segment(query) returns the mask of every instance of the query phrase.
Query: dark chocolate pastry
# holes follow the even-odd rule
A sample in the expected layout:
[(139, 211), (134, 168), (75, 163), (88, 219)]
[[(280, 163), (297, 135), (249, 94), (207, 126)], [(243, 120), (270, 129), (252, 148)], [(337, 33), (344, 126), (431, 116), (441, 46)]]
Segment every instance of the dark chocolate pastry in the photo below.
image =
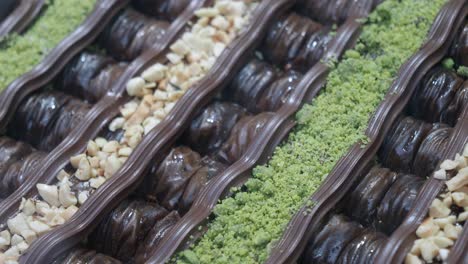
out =
[(181, 146), (171, 150), (162, 163), (157, 165), (157, 169), (155, 173), (150, 173), (148, 176), (149, 180), (143, 184), (146, 191), (146, 197), (150, 200), (158, 200), (162, 206), (169, 210), (177, 209), (179, 205), (179, 201), (182, 196), (186, 186), (190, 179), (201, 166), (201, 156), (197, 153), (187, 147)]
[(280, 72), (276, 69), (267, 63), (256, 59), (253, 59), (245, 66), (242, 69), (234, 78), (230, 86), (225, 91), (226, 95), (225, 97), (246, 107), (250, 111), (255, 113), (260, 111), (257, 107), (257, 103), (266, 89), (273, 84), (273, 82), (279, 78)]
[(97, 89), (91, 86), (91, 83), (94, 78), (98, 76), (101, 71), (108, 66), (117, 63), (111, 57), (86, 51), (76, 56), (65, 68), (57, 79), (57, 88), (67, 93), (91, 102), (95, 102), (102, 97), (103, 93), (102, 88), (107, 89), (110, 87), (100, 87), (101, 89)]
[(14, 140), (8, 137), (0, 137), (0, 176), (3, 176), (8, 169), (10, 165), (21, 159), (35, 151), (29, 144), (17, 141)]
[(456, 63), (459, 65), (467, 66), (468, 68), (468, 22), (465, 22), (465, 23), (457, 37), (452, 45), (450, 56), (455, 59)]
[(95, 251), (82, 248), (75, 248), (69, 252), (63, 257), (53, 262), (55, 264), (111, 264), (120, 264), (121, 262), (109, 256), (99, 253)]
[(284, 16), (271, 26), (264, 41), (266, 58), (273, 63), (279, 65), (285, 65), (285, 69), (293, 69), (301, 71), (306, 71), (317, 62), (321, 59), (327, 48), (328, 44), (332, 38), (329, 33), (330, 29), (319, 24), (306, 17), (301, 16), (295, 13), (292, 13), (287, 16)]
[(376, 217), (377, 209), (388, 190), (395, 180), (397, 175), (388, 169), (377, 166), (371, 169), (367, 175), (359, 183), (344, 200), (345, 204), (345, 210), (348, 216), (367, 227), (373, 223)]
[(433, 171), (434, 172), (439, 161), (441, 161), (442, 155), (453, 129), (448, 127), (443, 127), (436, 129), (432, 130), (422, 143), (415, 157), (413, 165), (413, 171), (419, 176), (425, 177), (430, 175)]
[(352, 240), (361, 234), (362, 228), (358, 223), (350, 221), (346, 216), (340, 215), (333, 215), (326, 224), (326, 225), (318, 229), (318, 234), (312, 236), (312, 238), (303, 254), (302, 263), (326, 263), (332, 264), (336, 263), (341, 253)]
[(422, 142), (426, 137), (432, 128), (431, 124), (409, 117), (400, 118), (393, 124), (393, 125), (386, 137), (379, 151), (379, 156), (384, 166), (392, 169), (393, 171), (410, 173), (414, 158)]
[(85, 97), (85, 99), (91, 102), (96, 101), (104, 96), (106, 93), (110, 92), (109, 88), (110, 89), (116, 81), (123, 74), (129, 64), (122, 62), (115, 64), (109, 65), (105, 68), (101, 70), (97, 76), (91, 80), (90, 87), (88, 96)]
[(462, 112), (465, 106), (468, 105), (468, 80), (463, 83), (461, 88), (459, 89), (458, 89), (457, 93), (454, 98), (444, 111), (443, 111), (441, 116), (441, 120), (444, 120), (444, 122), (450, 125), (455, 125), (457, 122), (457, 120)]
[(208, 157), (204, 157), (201, 162), (202, 166), (195, 172), (186, 186), (182, 197), (181, 198), (179, 206), (179, 210), (183, 213), (187, 212), (190, 208), (195, 199), (202, 188), (209, 181), (218, 175), (226, 169), (227, 165), (212, 159)]
[(167, 233), (180, 219), (179, 214), (175, 211), (173, 211), (164, 218), (156, 223), (149, 232), (143, 242), (139, 244), (135, 258), (135, 263), (145, 263), (151, 255), (151, 252), (156, 248)]
[(10, 165), (7, 170), (1, 170), (3, 171), (0, 175), (0, 198), (5, 198), (12, 193), (23, 184), (30, 173), (37, 169), (39, 162), (47, 155), (42, 152), (35, 151), (27, 155), (26, 155), (20, 159)]
[(298, 0), (297, 8), (300, 12), (325, 24), (340, 24), (346, 20), (351, 14), (352, 9), (362, 6), (374, 6), (383, 0), (315, 0)]
[(262, 112), (267, 111), (273, 112), (278, 110), (288, 100), (291, 93), (299, 83), (303, 75), (293, 70), (287, 72), (282, 76), (278, 79), (263, 92), (257, 104), (257, 109)]
[(132, 2), (136, 9), (148, 15), (157, 17), (158, 18), (162, 18), (168, 20), (173, 20), (181, 14), (190, 3), (190, 0), (163, 0), (159, 1), (151, 0), (133, 0)]
[(123, 262), (127, 262), (134, 258), (138, 244), (142, 242), (148, 233), (159, 220), (164, 218), (168, 213), (164, 208), (155, 203), (152, 203), (141, 200), (126, 200), (103, 219), (98, 226), (89, 237), (88, 243), (93, 249), (116, 258)]
[(264, 127), (267, 123), (275, 114), (270, 112), (266, 112), (253, 116), (246, 116), (239, 120), (232, 130), (230, 136), (217, 154), (217, 159), (226, 164), (231, 164), (235, 162), (241, 158), (241, 157), (251, 145), (257, 135)]
[(375, 224), (376, 229), (387, 234), (391, 234), (402, 222), (411, 208), (417, 196), (425, 181), (425, 178), (418, 177), (414, 175), (404, 174), (399, 174), (397, 178), (388, 191), (380, 204), (377, 211), (377, 218)]
[(49, 133), (51, 129), (59, 117), (63, 107), (73, 98), (60, 92), (52, 91), (32, 95), (23, 101), (18, 108), (15, 114), (15, 119), (10, 125), (9, 133), (19, 140), (25, 141), (36, 147), (41, 143), (41, 140), (45, 138)]
[(462, 78), (458, 77), (456, 73), (443, 67), (436, 67), (427, 74), (426, 75), (421, 83), (416, 90), (411, 100), (409, 108), (412, 115), (418, 118), (424, 119), (428, 122), (446, 122), (441, 117), (445, 116), (444, 112), (454, 99), (458, 91), (462, 86), (463, 82)]
[(4, 0), (0, 1), (0, 22), (2, 22), (13, 10), (18, 4), (20, 2), (17, 0)]
[(51, 151), (58, 145), (62, 142), (65, 137), (69, 135), (72, 130), (77, 127), (87, 114), (91, 107), (87, 104), (75, 98), (71, 98), (68, 103), (63, 106), (56, 121), (50, 128), (46, 137), (42, 139), (38, 146), (39, 149), (46, 151)]
[(117, 59), (126, 61), (134, 59), (142, 53), (144, 49), (146, 49), (154, 44), (154, 41), (162, 37), (169, 25), (167, 22), (154, 20), (132, 9), (126, 9), (121, 14), (116, 17), (112, 23), (106, 27), (100, 38), (102, 45), (111, 55)]
[(387, 241), (387, 237), (383, 234), (377, 232), (373, 230), (366, 229), (363, 233), (351, 241), (345, 248), (341, 253), (337, 263), (342, 264), (371, 264), (376, 263), (375, 258), (379, 252), (379, 251)]
[(239, 119), (246, 115), (246, 110), (240, 106), (236, 104), (225, 102), (214, 102), (205, 108), (199, 116), (193, 120), (189, 128), (183, 137), (188, 145), (201, 154), (207, 154), (212, 153), (218, 150), (229, 135), (232, 129)]

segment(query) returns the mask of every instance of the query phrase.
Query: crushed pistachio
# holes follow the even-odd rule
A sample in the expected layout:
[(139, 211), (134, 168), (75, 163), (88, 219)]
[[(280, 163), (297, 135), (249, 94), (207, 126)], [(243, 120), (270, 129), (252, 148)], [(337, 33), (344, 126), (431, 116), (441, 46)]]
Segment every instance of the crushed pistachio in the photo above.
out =
[(178, 254), (176, 259), (180, 263), (260, 263), (266, 260), (269, 251), (280, 237), (292, 216), (328, 175), (337, 161), (357, 141), (367, 142), (364, 133), (371, 115), (382, 100), (403, 63), (421, 46), (436, 15), (446, 0), (387, 0), (371, 14), (364, 27), (359, 41), (355, 49), (346, 53), (344, 58), (330, 74), (327, 81), (327, 86), (311, 105), (306, 105), (297, 115), (298, 125), (285, 143), (276, 150), (268, 165), (255, 167), (252, 178), (246, 183), (246, 191), (237, 193), (233, 197), (223, 200), (214, 210), (215, 218), (209, 225), (209, 230), (195, 246)]
[(52, 1), (46, 1), (43, 12), (30, 27), (26, 32), (20, 35), (16, 34), (11, 34), (0, 41), (0, 64), (3, 68), (0, 72), (0, 92), (4, 89), (14, 80), (32, 69), (63, 39), (79, 26), (91, 12), (97, 0), (56, 0)]

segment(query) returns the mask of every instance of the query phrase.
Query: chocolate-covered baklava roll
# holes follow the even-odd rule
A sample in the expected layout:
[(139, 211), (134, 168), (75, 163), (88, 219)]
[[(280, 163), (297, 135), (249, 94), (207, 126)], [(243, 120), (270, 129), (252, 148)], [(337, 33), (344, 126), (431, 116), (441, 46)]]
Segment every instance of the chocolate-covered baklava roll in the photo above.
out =
[(16, 139), (28, 142), (32, 145), (37, 147), (45, 137), (49, 134), (50, 130), (59, 117), (63, 107), (65, 105), (73, 98), (60, 92), (52, 91), (32, 95), (23, 101), (18, 108), (15, 114), (15, 117), (13, 121), (10, 125), (9, 134), (14, 135)]
[(294, 13), (292, 13), (281, 18), (271, 26), (264, 41), (265, 55), (268, 60), (277, 65), (285, 66), (286, 69), (293, 69), (301, 71), (305, 71), (319, 61), (326, 50), (329, 42), (332, 38), (329, 33), (330, 28), (315, 22), (308, 18)]
[(435, 129), (431, 131), (421, 144), (421, 145), (415, 157), (413, 165), (413, 171), (420, 176), (424, 177), (428, 176), (435, 171), (437, 164), (441, 161), (442, 155), (446, 145), (448, 144), (449, 138), (453, 130), (452, 128), (446, 127), (440, 127), (442, 128)]
[(368, 4), (375, 5), (382, 0), (373, 1), (369, 0), (298, 0), (297, 6), (297, 10), (299, 10), (304, 14), (317, 20), (325, 24), (340, 24), (345, 21), (348, 17), (350, 12), (353, 7), (360, 6)]
[(26, 155), (20, 159), (10, 165), (7, 170), (0, 170), (0, 198), (5, 198), (12, 193), (22, 185), (26, 180), (30, 173), (34, 171), (38, 168), (39, 162), (43, 160), (46, 155), (44, 152), (34, 151), (31, 153)]
[(42, 139), (38, 146), (39, 149), (46, 151), (51, 151), (58, 145), (63, 141), (63, 139), (69, 135), (72, 129), (76, 128), (84, 118), (88, 112), (90, 110), (91, 106), (75, 98), (71, 98), (62, 108), (59, 114), (57, 119), (52, 126), (49, 127), (48, 135)]
[(341, 253), (352, 240), (361, 234), (362, 228), (358, 223), (350, 221), (346, 216), (340, 215), (333, 215), (323, 227), (318, 229), (318, 233), (314, 235), (304, 251), (301, 263), (307, 264), (312, 263), (323, 263), (332, 264), (337, 263), (339, 257)]
[(142, 242), (153, 227), (158, 221), (162, 219), (168, 214), (167, 210), (155, 203), (148, 202), (141, 200), (126, 200), (103, 219), (98, 226), (89, 237), (88, 243), (93, 249), (118, 259), (124, 262), (128, 262), (132, 260), (136, 252), (138, 244)]
[(186, 186), (190, 179), (201, 166), (201, 156), (189, 148), (184, 146), (180, 146), (172, 149), (165, 159), (160, 164), (156, 165), (157, 169), (152, 169), (153, 172), (150, 173), (142, 186), (147, 198), (151, 200), (159, 201), (162, 206), (169, 210), (177, 209), (179, 205), (179, 201), (183, 194)]
[(201, 162), (201, 166), (194, 174), (190, 179), (188, 183), (185, 188), (184, 192), (181, 198), (179, 206), (179, 210), (183, 213), (188, 211), (200, 191), (209, 181), (217, 176), (227, 168), (227, 165), (212, 159), (208, 157), (204, 157)]
[(385, 167), (390, 168), (394, 171), (410, 173), (414, 158), (421, 144), (433, 127), (431, 124), (415, 119), (412, 117), (406, 117), (402, 118), (400, 117), (394, 124), (386, 136), (382, 145), (379, 150), (379, 156), (382, 163)]
[(172, 20), (179, 16), (190, 3), (190, 0), (132, 0), (133, 4), (138, 11), (140, 11), (148, 15), (157, 17), (158, 18), (163, 18), (168, 20)]
[(291, 70), (285, 73), (271, 85), (266, 89), (263, 92), (257, 104), (257, 109), (260, 111), (268, 111), (273, 112), (278, 110), (282, 105), (286, 103), (291, 93), (296, 87), (299, 83), (302, 77), (301, 73)]
[(135, 256), (135, 263), (145, 263), (151, 255), (151, 252), (156, 248), (167, 233), (180, 219), (179, 214), (175, 211), (173, 211), (170, 213), (161, 220), (156, 223), (146, 236), (143, 242), (140, 242)]
[(202, 154), (212, 153), (218, 150), (229, 135), (231, 130), (240, 118), (244, 117), (247, 113), (245, 109), (237, 104), (225, 102), (214, 102), (205, 108), (201, 114), (193, 120), (189, 128), (183, 137), (185, 142), (195, 150)]
[(376, 229), (387, 234), (391, 234), (402, 222), (411, 208), (417, 196), (425, 181), (425, 178), (414, 176), (416, 175), (404, 174), (399, 174), (397, 178), (385, 195), (377, 210), (377, 218), (375, 224)]
[(53, 262), (55, 264), (121, 264), (122, 262), (109, 256), (96, 252), (96, 251), (83, 248), (74, 248), (63, 257)]
[(232, 130), (230, 136), (217, 154), (217, 159), (226, 164), (231, 164), (235, 162), (241, 158), (241, 157), (251, 145), (259, 132), (263, 130), (264, 127), (273, 116), (275, 114), (270, 112), (266, 112), (253, 116), (246, 116), (239, 120)]
[(0, 1), (0, 22), (2, 22), (14, 9), (18, 4), (20, 2), (17, 0), (4, 0)]
[(344, 200), (345, 204), (345, 210), (350, 217), (354, 220), (357, 221), (367, 227), (371, 225), (375, 220), (377, 212), (377, 209), (385, 195), (396, 179), (397, 174), (386, 168), (382, 168), (378, 166), (374, 166), (365, 176)]
[(387, 240), (387, 237), (383, 234), (367, 228), (364, 232), (350, 242), (344, 249), (341, 253), (337, 263), (342, 264), (371, 264), (375, 263), (375, 258), (379, 252), (379, 250), (383, 247)]
[(468, 105), (468, 80), (463, 83), (461, 88), (459, 89), (458, 89), (457, 93), (454, 98), (444, 111), (443, 111), (441, 116), (441, 120), (444, 120), (444, 122), (450, 125), (455, 125), (457, 122), (457, 120), (466, 105)]
[(116, 59), (125, 61), (132, 60), (142, 53), (142, 51), (152, 46), (156, 40), (162, 38), (169, 26), (169, 22), (154, 20), (132, 9), (126, 9), (115, 18), (113, 22), (108, 25), (100, 37), (100, 41), (103, 47)]
[(254, 58), (246, 65), (242, 69), (234, 78), (229, 87), (225, 89), (226, 97), (230, 100), (234, 101), (246, 107), (250, 111), (255, 113), (260, 111), (257, 107), (257, 102), (261, 99), (263, 92), (267, 89), (279, 78), (280, 72), (269, 64)]
[(20, 160), (24, 157), (35, 151), (32, 146), (26, 143), (16, 141), (8, 137), (0, 137), (0, 177), (4, 175), (8, 169), (10, 165)]
[(437, 67), (428, 72), (414, 93), (411, 100), (409, 108), (411, 114), (416, 117), (426, 120), (428, 122), (445, 122), (447, 121), (442, 119), (447, 108), (455, 98), (458, 91), (461, 88), (464, 81), (462, 78), (458, 77), (456, 73), (443, 67)]
[[(68, 64), (66, 66), (57, 79), (56, 84), (57, 88), (67, 93), (91, 102), (97, 101), (104, 93), (99, 90), (91, 89), (91, 82), (103, 69), (112, 64), (117, 63), (111, 57), (86, 51), (78, 55)], [(109, 88), (108, 86), (103, 89)]]
[(452, 58), (454, 58), (457, 64), (459, 65), (466, 66), (468, 67), (468, 22), (465, 22), (465, 24), (460, 31), (452, 46), (450, 54)]
[(97, 76), (91, 80), (90, 85), (90, 90), (89, 88), (90, 93), (85, 96), (85, 100), (87, 100), (91, 102), (96, 101), (101, 98), (107, 93), (109, 92), (113, 85), (121, 76), (127, 68), (128, 64), (124, 62), (119, 62), (121, 63), (112, 64), (101, 70)]

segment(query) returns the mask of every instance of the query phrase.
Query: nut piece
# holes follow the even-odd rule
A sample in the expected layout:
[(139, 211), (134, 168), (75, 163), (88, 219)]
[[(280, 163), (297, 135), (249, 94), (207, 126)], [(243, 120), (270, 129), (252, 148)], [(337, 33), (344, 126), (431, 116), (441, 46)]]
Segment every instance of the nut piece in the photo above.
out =
[(59, 188), (59, 200), (62, 205), (66, 208), (77, 203), (77, 199), (74, 194), (71, 190), (67, 177), (66, 179), (65, 177), (64, 181), (61, 182)]
[(432, 262), (433, 259), (438, 255), (439, 249), (431, 240), (425, 240), (421, 242), (421, 254), (423, 259), (427, 262)]
[(2, 249), (6, 246), (10, 245), (11, 239), (11, 235), (9, 231), (8, 230), (4, 230), (0, 232), (0, 249)]
[(441, 170), (437, 170), (434, 174), (434, 178), (441, 180), (445, 180), (447, 179), (447, 175), (445, 170), (443, 169), (439, 169)]
[(70, 162), (73, 167), (73, 168), (77, 169), (82, 158), (84, 158), (87, 156), (84, 154), (80, 154), (75, 156), (74, 156), (70, 158)]
[(462, 186), (468, 185), (468, 167), (467, 167), (458, 171), (457, 175), (445, 183), (449, 191), (454, 191), (458, 189), (464, 187)]
[(438, 199), (435, 199), (432, 203), (430, 207), (429, 215), (433, 217), (439, 218), (448, 216), (449, 215), (451, 211), (443, 202)]
[(447, 171), (456, 169), (458, 165), (459, 164), (455, 161), (451, 160), (445, 160), (441, 163), (440, 167), (445, 170)]
[(36, 220), (37, 221), (31, 221), (29, 224), (29, 226), (31, 229), (32, 230), (39, 235), (40, 235), (50, 230), (51, 228), (51, 227), (44, 223)]
[(58, 190), (57, 186), (54, 185), (38, 184), (36, 186), (38, 190), (39, 194), (42, 198), (45, 201), (50, 205), (59, 207), (61, 204), (59, 201), (58, 194)]
[(426, 238), (431, 236), (435, 234), (439, 231), (439, 227), (433, 223), (433, 219), (431, 218), (427, 218), (427, 219), (423, 221), (423, 222), (418, 228), (416, 231), (417, 236), (422, 238)]
[(167, 66), (166, 66), (159, 63), (153, 65), (144, 71), (141, 76), (147, 81), (150, 82), (157, 82), (163, 79), (164, 79), (167, 70)]
[(126, 87), (127, 93), (131, 96), (141, 96), (143, 95), (143, 91), (145, 87), (145, 81), (143, 78), (139, 77), (136, 77), (129, 80)]

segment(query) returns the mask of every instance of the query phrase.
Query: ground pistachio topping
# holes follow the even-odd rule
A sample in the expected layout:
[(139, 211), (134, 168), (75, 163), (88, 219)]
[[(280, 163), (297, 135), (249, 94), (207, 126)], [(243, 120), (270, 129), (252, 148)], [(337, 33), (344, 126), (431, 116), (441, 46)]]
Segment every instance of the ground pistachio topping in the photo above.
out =
[(43, 8), (43, 12), (27, 30), (22, 35), (14, 34), (9, 35), (0, 41), (0, 64), (3, 68), (0, 72), (0, 92), (8, 86), (13, 81), (25, 73), (31, 70), (56, 46), (67, 36), (70, 34), (83, 22), (93, 9), (97, 0), (48, 0)]
[(233, 197), (223, 200), (214, 210), (215, 218), (210, 224), (207, 232), (197, 244), (177, 255), (174, 260), (180, 263), (261, 263), (266, 260), (269, 251), (280, 237), (292, 216), (328, 175), (337, 161), (356, 142), (367, 142), (364, 133), (370, 117), (384, 97), (402, 64), (417, 51), (425, 40), (428, 30), (445, 0), (386, 0), (374, 11), (366, 22), (358, 43), (354, 50), (347, 51), (344, 58), (330, 74), (327, 80), (327, 86), (311, 105), (306, 105), (296, 116), (298, 124), (294, 131), (289, 135), (289, 139), (279, 147), (267, 165), (255, 167), (251, 180), (247, 182), (243, 191), (237, 191)]
[(434, 178), (445, 181), (444, 191), (431, 203), (427, 217), (416, 230), (417, 237), (410, 252), (406, 257), (405, 264), (440, 263), (447, 263), (451, 248), (462, 232), (464, 223), (468, 220), (468, 143), (461, 154), (456, 154), (455, 159), (451, 160), (449, 159), (442, 162), (439, 169), (434, 174)]
[[(0, 231), (0, 263), (15, 263), (37, 237), (68, 221), (84, 202), (121, 167), (146, 134), (150, 132), (172, 109), (184, 93), (207, 74), (223, 51), (241, 32), (248, 23), (252, 12), (259, 3), (254, 0), (215, 0), (213, 6), (195, 10), (196, 21), (189, 23), (189, 30), (170, 46), (171, 51), (166, 56), (168, 63), (157, 63), (147, 68), (141, 75), (129, 80), (125, 90), (133, 98), (120, 109), (120, 115), (109, 124), (109, 131), (123, 130), (123, 136), (120, 141), (107, 139), (100, 137), (89, 141), (85, 152), (70, 158), (70, 164), (75, 170), (72, 175), (63, 170), (56, 176), (57, 181), (50, 185), (40, 183), (36, 185), (40, 199), (24, 198), (16, 215), (7, 221), (7, 229)], [(86, 186), (86, 190), (73, 191), (75, 181), (81, 186)]]

